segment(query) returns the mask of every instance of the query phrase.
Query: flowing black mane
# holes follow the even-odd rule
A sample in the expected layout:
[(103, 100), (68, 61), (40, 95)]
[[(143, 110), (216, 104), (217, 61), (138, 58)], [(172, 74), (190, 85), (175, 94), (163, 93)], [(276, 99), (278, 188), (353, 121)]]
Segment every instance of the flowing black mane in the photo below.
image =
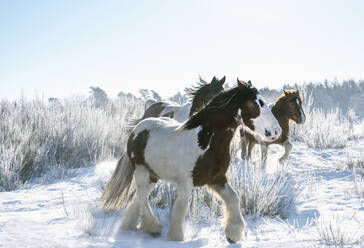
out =
[(193, 100), (196, 96), (199, 90), (207, 85), (208, 83), (200, 77), (199, 78), (199, 82), (197, 82), (197, 85), (193, 86), (189, 87), (191, 88), (186, 88), (185, 91), (190, 102), (194, 101)]
[[(243, 87), (237, 86), (227, 91), (221, 93), (216, 96), (205, 106), (189, 118), (180, 128), (182, 130), (189, 130), (205, 124), (209, 117), (216, 113), (225, 113), (226, 115), (231, 114), (233, 115), (228, 118), (236, 118), (238, 112), (238, 108), (240, 107), (242, 102), (255, 97), (258, 93), (257, 89), (247, 84), (246, 83)], [(234, 110), (231, 112), (226, 110), (229, 108)]]
[(198, 82), (196, 86), (192, 86), (191, 88), (186, 88), (185, 91), (192, 105), (189, 115), (190, 116), (196, 112), (209, 102), (211, 99), (213, 97), (224, 90), (223, 85), (225, 81), (225, 77), (224, 77), (220, 80), (215, 77), (212, 79), (211, 83), (208, 83), (200, 77)]

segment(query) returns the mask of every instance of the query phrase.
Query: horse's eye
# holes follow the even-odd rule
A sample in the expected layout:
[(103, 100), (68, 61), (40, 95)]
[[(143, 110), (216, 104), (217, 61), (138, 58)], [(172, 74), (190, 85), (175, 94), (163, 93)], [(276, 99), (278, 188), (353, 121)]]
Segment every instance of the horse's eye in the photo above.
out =
[(264, 105), (264, 104), (263, 100), (259, 99), (259, 103), (262, 108)]

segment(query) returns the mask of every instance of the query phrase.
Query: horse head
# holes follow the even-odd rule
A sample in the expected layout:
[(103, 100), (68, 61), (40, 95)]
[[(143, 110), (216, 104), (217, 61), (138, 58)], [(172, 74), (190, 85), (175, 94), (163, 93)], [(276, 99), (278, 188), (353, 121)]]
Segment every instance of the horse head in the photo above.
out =
[(287, 114), (288, 118), (292, 120), (296, 123), (298, 124), (302, 124), (305, 122), (306, 118), (305, 114), (302, 107), (302, 99), (300, 95), (298, 90), (283, 90), (284, 94), (284, 95), (281, 100), (284, 105), (286, 115)]
[(250, 81), (246, 82), (240, 81), (238, 78), (237, 81), (239, 92), (238, 96), (240, 104), (239, 108), (241, 112), (241, 118), (246, 127), (247, 127), (252, 131), (262, 136), (264, 141), (273, 141), (277, 139), (281, 134), (282, 130), (278, 122), (266, 104), (264, 100), (255, 87), (253, 87)]

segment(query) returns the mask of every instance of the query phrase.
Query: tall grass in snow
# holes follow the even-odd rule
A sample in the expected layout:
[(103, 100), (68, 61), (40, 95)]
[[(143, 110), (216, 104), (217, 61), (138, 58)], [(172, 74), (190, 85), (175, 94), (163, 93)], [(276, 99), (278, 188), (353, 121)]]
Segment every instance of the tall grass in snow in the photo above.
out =
[(364, 239), (363, 224), (355, 218), (355, 216), (332, 214), (331, 215), (323, 216), (316, 220), (316, 235), (318, 239), (327, 244), (338, 246), (351, 245), (359, 243)]
[(45, 102), (38, 100), (29, 101), (25, 99), (16, 102), (0, 101), (0, 186), (6, 190), (11, 190), (30, 179), (44, 175), (53, 170), (59, 169), (83, 167), (100, 159), (120, 156), (124, 147), (126, 137), (123, 133), (123, 128), (127, 119), (142, 116), (143, 103), (132, 99), (121, 98), (109, 103), (103, 108), (92, 107), (85, 99), (74, 98), (61, 101)]
[(326, 113), (320, 109), (313, 109), (306, 115), (307, 117), (305, 124), (301, 127), (297, 127), (298, 131), (295, 136), (297, 140), (301, 140), (306, 143), (308, 147), (313, 148), (344, 148), (350, 140), (350, 124), (345, 116), (342, 116), (339, 110), (337, 109), (329, 111)]
[[(359, 165), (359, 167), (356, 167), (356, 165), (353, 169), (353, 180), (355, 192), (361, 197), (364, 197), (364, 168), (363, 163), (361, 164), (358, 163)], [(360, 165), (362, 166), (361, 168)], [(362, 160), (361, 162), (363, 162)]]
[(360, 128), (364, 126), (364, 121), (360, 123), (353, 110), (348, 111), (349, 114), (343, 115), (339, 109), (337, 108), (326, 111), (318, 108), (312, 108), (312, 104), (313, 100), (311, 96), (306, 94), (305, 90), (301, 89), (300, 91), (303, 96), (303, 106), (306, 116), (306, 122), (302, 125), (291, 124), (291, 136), (293, 140), (305, 142), (309, 148), (344, 148), (350, 140), (363, 137), (364, 135), (364, 131)]
[(245, 165), (236, 165), (231, 167), (230, 176), (232, 183), (238, 191), (241, 206), (245, 213), (254, 215), (255, 216), (262, 216), (287, 218), (290, 212), (295, 205), (299, 190), (298, 186), (288, 175), (286, 169), (280, 170), (273, 174), (268, 174), (263, 170), (259, 164), (250, 164), (246, 162)]
[[(262, 216), (286, 218), (294, 206), (299, 192), (297, 184), (288, 176), (286, 171), (282, 170), (274, 174), (267, 174), (260, 166), (251, 164), (246, 166), (240, 159), (232, 163), (228, 172), (228, 177), (230, 182), (237, 192), (240, 199), (242, 211), (246, 214), (251, 214), (255, 216)], [(195, 187), (190, 198), (190, 204), (187, 216), (192, 220), (203, 220), (222, 216), (223, 212), (223, 204), (220, 199), (210, 192), (207, 187)], [(152, 206), (155, 208), (170, 209), (176, 197), (175, 188), (170, 183), (159, 182), (152, 192), (149, 198)]]

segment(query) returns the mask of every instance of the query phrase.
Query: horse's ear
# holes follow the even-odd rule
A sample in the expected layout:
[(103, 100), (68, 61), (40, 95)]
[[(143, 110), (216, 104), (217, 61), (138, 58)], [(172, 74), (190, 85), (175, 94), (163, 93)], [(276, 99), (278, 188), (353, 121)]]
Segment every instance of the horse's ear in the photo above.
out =
[(283, 90), (283, 91), (286, 96), (289, 95), (289, 91), (287, 90)]
[(220, 81), (219, 81), (222, 86), (225, 82), (226, 78), (226, 77), (225, 75)]
[(214, 76), (211, 82), (213, 84), (215, 84), (219, 82), (219, 80), (215, 77), (217, 76)]
[(246, 83), (251, 86), (252, 86), (251, 80), (250, 80)]
[(240, 78), (237, 78), (237, 82), (239, 89), (243, 89), (246, 87), (245, 84), (246, 86), (245, 82), (244, 82), (240, 80), (238, 79)]

